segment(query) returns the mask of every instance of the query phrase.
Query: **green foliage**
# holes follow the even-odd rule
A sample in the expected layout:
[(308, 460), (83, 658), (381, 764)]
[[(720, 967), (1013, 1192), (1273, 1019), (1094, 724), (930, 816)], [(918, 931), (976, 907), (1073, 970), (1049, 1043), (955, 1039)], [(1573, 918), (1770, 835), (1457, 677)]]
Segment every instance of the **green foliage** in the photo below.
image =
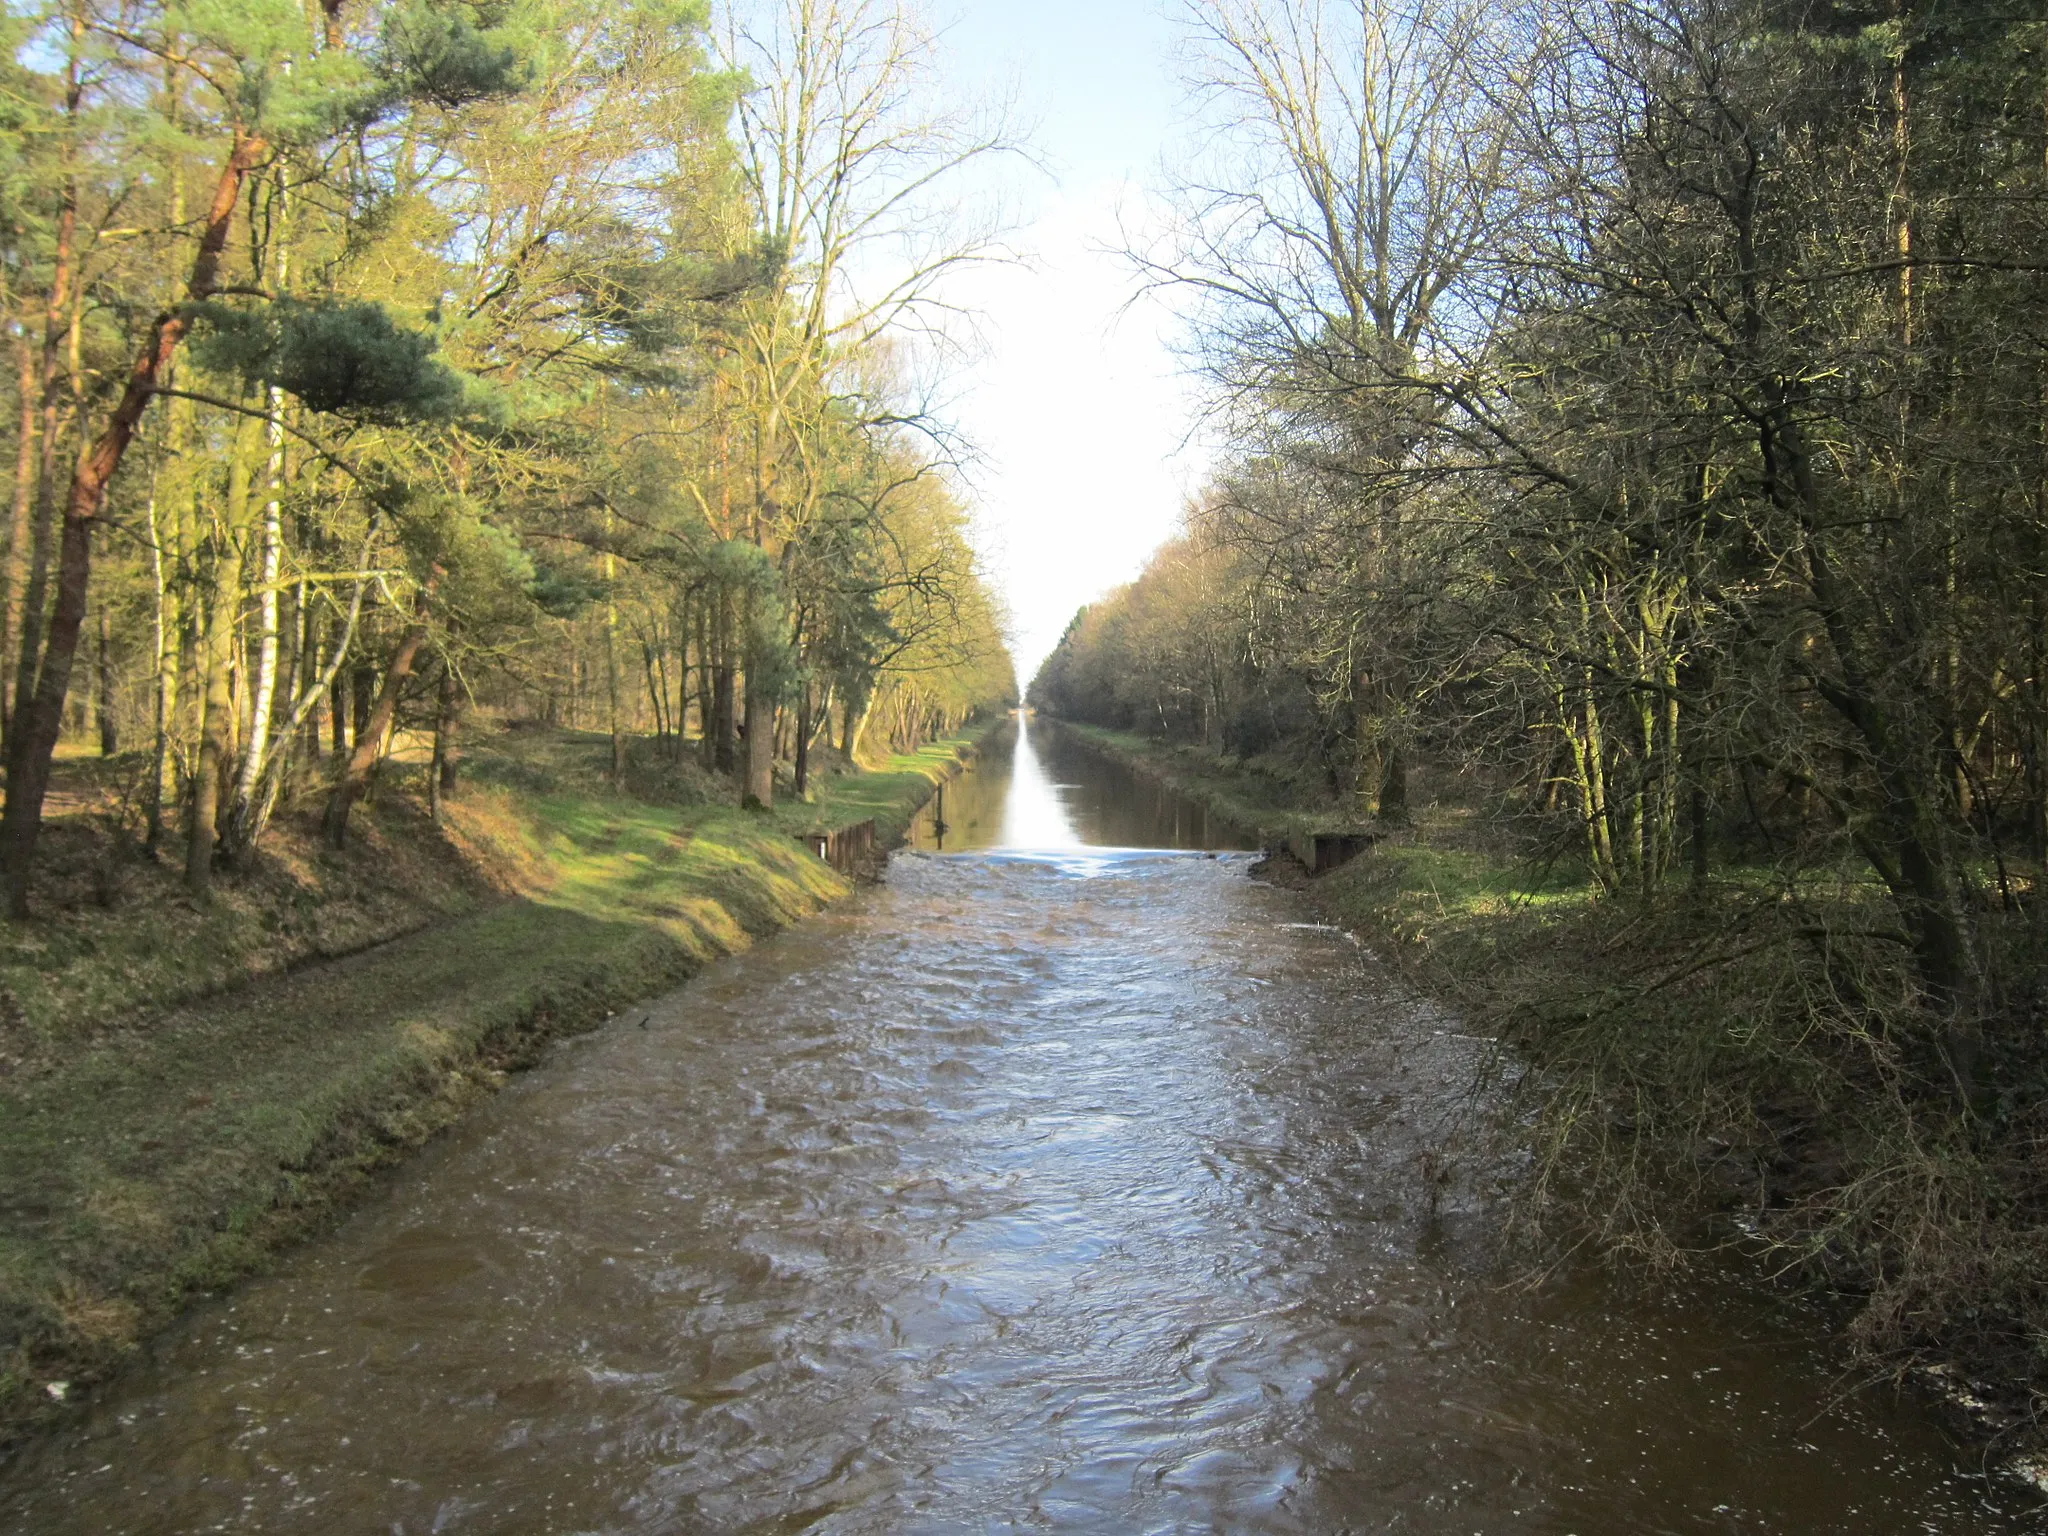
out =
[(722, 539), (711, 547), (704, 562), (706, 576), (720, 589), (738, 595), (771, 598), (779, 591), (780, 579), (774, 560), (758, 545), (748, 539)]
[(535, 606), (550, 617), (567, 619), (576, 617), (604, 596), (605, 586), (584, 567), (541, 563), (525, 590)]
[(396, 90), (449, 111), (526, 88), (532, 78), (532, 23), (509, 0), (409, 0), (385, 11), (379, 65)]
[(435, 357), (436, 341), (431, 333), (401, 328), (380, 302), (283, 299), (253, 309), (212, 302), (200, 307), (201, 332), (194, 343), (195, 353), (209, 370), (240, 375), (248, 384), (272, 384), (295, 396), (310, 409), (390, 422), (446, 419), (466, 398), (462, 379)]
[(433, 583), (435, 606), (447, 628), (466, 634), (495, 635), (534, 623), (537, 608), (546, 611), (546, 598), (560, 603), (562, 595), (545, 588), (531, 553), (511, 533), (488, 520), (488, 507), (458, 493), (417, 493), (406, 500), (397, 517), (399, 543), (416, 581)]
[(219, 60), (215, 77), (225, 87), (228, 109), (243, 126), (278, 144), (311, 144), (348, 127), (371, 120), (391, 104), (390, 92), (356, 56), (319, 50), (308, 8), (296, 0), (184, 0), (163, 10), (160, 21), (168, 46)]

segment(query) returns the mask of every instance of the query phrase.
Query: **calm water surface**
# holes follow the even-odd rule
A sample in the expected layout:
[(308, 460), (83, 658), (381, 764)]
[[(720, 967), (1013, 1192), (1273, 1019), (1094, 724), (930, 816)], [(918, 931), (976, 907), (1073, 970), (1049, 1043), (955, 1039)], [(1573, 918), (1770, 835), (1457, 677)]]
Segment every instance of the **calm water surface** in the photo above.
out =
[(2034, 1530), (2032, 1497), (1984, 1475), (1911, 1405), (1845, 1387), (1818, 1346), (1818, 1325), (1748, 1293), (1618, 1296), (1583, 1278), (1516, 1286), (1484, 1263), (1495, 1222), (1485, 1173), (1449, 1150), (1477, 1071), (1473, 1043), (1290, 894), (1254, 882), (1246, 853), (1168, 851), (1240, 841), (1089, 762), (1022, 740), (948, 791), (946, 850), (898, 854), (884, 885), (570, 1044), (435, 1147), (339, 1232), (165, 1337), (69, 1436), (44, 1442), (6, 1468), (0, 1529), (28, 1532), (950, 1532), (955, 1531), (1862, 1532)]

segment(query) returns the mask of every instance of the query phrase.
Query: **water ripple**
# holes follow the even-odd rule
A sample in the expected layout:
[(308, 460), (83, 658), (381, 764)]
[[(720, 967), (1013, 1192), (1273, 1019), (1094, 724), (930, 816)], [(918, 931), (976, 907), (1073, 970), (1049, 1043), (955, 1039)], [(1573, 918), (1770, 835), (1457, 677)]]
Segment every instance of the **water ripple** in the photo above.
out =
[(24, 1531), (500, 1532), (1341, 1531), (1885, 1531), (2017, 1528), (1923, 1422), (1876, 1399), (1811, 1417), (1830, 1384), (1800, 1322), (1775, 1322), (1746, 1297), (1618, 1298), (1586, 1278), (1520, 1289), (1486, 1271), (1481, 1188), (1422, 1177), (1477, 1070), (1476, 1048), (1286, 893), (1255, 884), (1242, 857), (1063, 850), (899, 858), (886, 888), (713, 969), (651, 1009), (648, 1028), (614, 1029), (519, 1081), (336, 1236), (167, 1337), (73, 1437), (41, 1446), (14, 1468), (0, 1523)]

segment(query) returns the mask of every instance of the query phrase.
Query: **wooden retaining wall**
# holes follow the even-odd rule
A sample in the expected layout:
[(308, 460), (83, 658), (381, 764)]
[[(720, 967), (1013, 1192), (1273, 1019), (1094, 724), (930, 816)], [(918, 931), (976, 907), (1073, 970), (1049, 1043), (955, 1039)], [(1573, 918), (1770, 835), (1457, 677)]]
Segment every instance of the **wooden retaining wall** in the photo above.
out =
[(842, 874), (853, 875), (868, 866), (875, 859), (877, 846), (876, 825), (872, 818), (829, 832), (799, 834), (798, 838), (820, 859)]

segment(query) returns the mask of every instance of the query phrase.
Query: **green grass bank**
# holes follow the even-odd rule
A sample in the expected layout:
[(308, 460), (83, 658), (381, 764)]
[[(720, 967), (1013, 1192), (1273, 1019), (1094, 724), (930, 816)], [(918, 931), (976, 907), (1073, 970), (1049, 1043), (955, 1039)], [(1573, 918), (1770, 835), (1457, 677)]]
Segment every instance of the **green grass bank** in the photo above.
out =
[(172, 870), (138, 857), (120, 829), (121, 762), (66, 764), (67, 812), (51, 825), (58, 852), (37, 920), (0, 926), (0, 1438), (54, 1417), (192, 1299), (261, 1269), (280, 1248), (327, 1223), (385, 1167), (425, 1141), (561, 1035), (582, 1031), (851, 890), (797, 838), (874, 818), (882, 848), (900, 840), (926, 799), (973, 751), (978, 733), (816, 783), (814, 799), (763, 813), (736, 809), (723, 786), (638, 744), (624, 786), (608, 783), (609, 739), (532, 729), (492, 732), (470, 748), (463, 789), (436, 828), (398, 776), (380, 788), (344, 854), (321, 850), (311, 819), (286, 818), (249, 868), (234, 873), (204, 910), (184, 899)]

